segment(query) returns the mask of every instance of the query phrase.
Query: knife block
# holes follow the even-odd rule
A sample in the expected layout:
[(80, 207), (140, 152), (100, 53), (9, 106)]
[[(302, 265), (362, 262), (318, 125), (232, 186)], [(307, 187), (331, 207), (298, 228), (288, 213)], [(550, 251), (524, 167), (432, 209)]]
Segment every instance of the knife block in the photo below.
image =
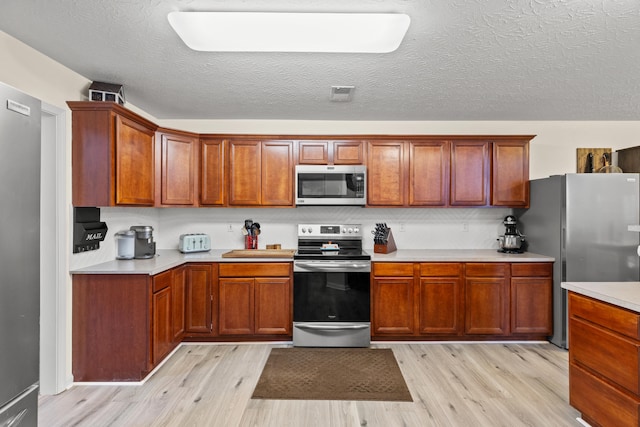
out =
[(390, 228), (388, 234), (386, 238), (386, 242), (382, 244), (374, 244), (374, 253), (379, 253), (386, 254), (391, 253), (396, 251), (397, 249), (393, 235)]

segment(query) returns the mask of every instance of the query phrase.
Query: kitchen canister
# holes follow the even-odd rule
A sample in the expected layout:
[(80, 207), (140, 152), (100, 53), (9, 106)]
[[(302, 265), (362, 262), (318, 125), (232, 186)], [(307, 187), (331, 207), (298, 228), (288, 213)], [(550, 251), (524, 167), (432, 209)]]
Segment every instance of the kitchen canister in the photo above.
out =
[(116, 233), (115, 234), (117, 254), (116, 255), (116, 259), (133, 259), (135, 254), (135, 231), (131, 230), (123, 230)]

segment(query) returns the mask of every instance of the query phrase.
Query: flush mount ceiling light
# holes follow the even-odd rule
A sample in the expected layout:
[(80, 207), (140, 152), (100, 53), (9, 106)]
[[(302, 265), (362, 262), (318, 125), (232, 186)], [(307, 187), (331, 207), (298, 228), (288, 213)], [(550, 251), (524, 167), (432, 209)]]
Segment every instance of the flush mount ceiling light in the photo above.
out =
[(396, 50), (403, 38), (410, 24), (410, 17), (405, 14), (363, 13), (281, 13), (259, 12), (176, 12), (168, 13), (169, 23), (188, 47), (196, 51), (245, 52), (328, 52), (351, 53), (387, 53)]

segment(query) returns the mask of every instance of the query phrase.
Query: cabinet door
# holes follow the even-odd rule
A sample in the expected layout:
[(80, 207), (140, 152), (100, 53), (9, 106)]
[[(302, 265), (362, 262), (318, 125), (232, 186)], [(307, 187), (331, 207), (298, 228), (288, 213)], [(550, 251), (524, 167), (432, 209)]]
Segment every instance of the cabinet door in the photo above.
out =
[(367, 152), (367, 177), (368, 181), (367, 186), (367, 204), (373, 206), (403, 206), (405, 203), (405, 194), (406, 180), (404, 154), (404, 142), (400, 141), (391, 141), (389, 142), (369, 142)]
[(153, 206), (154, 202), (155, 181), (154, 166), (155, 161), (154, 152), (154, 131), (147, 128), (125, 117), (116, 116), (116, 139), (115, 148), (116, 164), (115, 173), (116, 177), (115, 188), (115, 200), (117, 205), (134, 205)]
[(502, 277), (498, 278), (484, 277), (467, 277), (465, 284), (465, 333), (470, 334), (503, 335), (508, 333), (506, 317), (509, 302), (507, 297), (508, 293), (508, 286), (507, 279)]
[(491, 202), (492, 206), (529, 207), (529, 143), (520, 141), (501, 141), (492, 143), (492, 179)]
[(445, 334), (456, 335), (462, 333), (462, 325), (463, 321), (461, 307), (461, 296), (462, 280), (457, 277), (444, 277), (440, 278), (436, 277), (423, 277), (420, 281), (419, 328), (421, 334)]
[(512, 333), (534, 334), (550, 335), (552, 331), (552, 278), (534, 278), (518, 277), (511, 279), (511, 329)]
[(450, 151), (449, 142), (445, 141), (427, 141), (423, 142), (409, 142), (409, 205), (414, 206), (446, 206), (448, 202), (450, 177), (449, 173)]
[(248, 335), (253, 333), (254, 329), (254, 279), (248, 278), (219, 278), (219, 331), (220, 335)]
[(451, 176), (450, 205), (455, 206), (482, 206), (487, 205), (488, 201), (489, 161), (488, 152), (490, 143), (482, 141), (453, 141), (451, 144)]
[(333, 141), (333, 164), (338, 165), (348, 165), (353, 164), (360, 165), (364, 163), (363, 144), (361, 141)]
[(196, 201), (197, 152), (198, 146), (198, 139), (195, 137), (181, 134), (165, 132), (158, 133), (160, 140), (160, 159), (161, 165), (160, 169), (161, 173), (160, 182), (160, 205), (189, 205), (194, 206)]
[(223, 206), (225, 202), (224, 197), (224, 151), (225, 141), (218, 139), (203, 138), (201, 141), (201, 165), (200, 204), (210, 206)]
[(229, 205), (234, 206), (257, 206), (261, 204), (261, 192), (262, 184), (261, 180), (262, 174), (261, 145), (261, 141), (249, 141), (233, 140), (229, 142), (229, 158), (228, 162), (229, 172)]
[(262, 143), (262, 163), (261, 186), (261, 206), (293, 206), (294, 183), (293, 172), (294, 168), (293, 153), (293, 143), (290, 141), (267, 141)]
[(255, 278), (255, 334), (283, 334), (287, 335), (291, 334), (292, 330), (291, 280), (288, 278)]
[(372, 298), (372, 334), (377, 335), (411, 335), (415, 332), (414, 321), (414, 289), (412, 277), (375, 277), (373, 281)]
[(208, 333), (212, 333), (212, 269), (211, 265), (201, 264), (193, 264), (186, 266), (186, 300), (185, 323), (185, 332)]
[(316, 164), (325, 165), (329, 163), (329, 145), (328, 141), (300, 141), (298, 144), (298, 164)]
[(171, 307), (171, 287), (169, 286), (157, 292), (153, 293), (152, 300), (152, 323), (153, 335), (152, 333), (153, 361), (153, 365), (158, 364), (173, 348), (173, 337), (171, 321), (172, 312)]
[(177, 343), (181, 342), (185, 331), (185, 310), (187, 273), (186, 266), (176, 268), (173, 272), (173, 278), (171, 298), (172, 306), (172, 328), (173, 342)]

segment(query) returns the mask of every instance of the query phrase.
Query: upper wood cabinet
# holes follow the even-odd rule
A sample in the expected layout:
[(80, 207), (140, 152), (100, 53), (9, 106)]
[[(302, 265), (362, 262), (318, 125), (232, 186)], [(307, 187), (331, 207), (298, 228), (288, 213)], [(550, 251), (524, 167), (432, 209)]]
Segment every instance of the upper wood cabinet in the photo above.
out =
[(347, 140), (341, 141), (309, 140), (298, 141), (298, 164), (319, 164), (324, 165), (333, 164), (337, 165), (360, 164), (364, 164), (364, 145), (362, 141), (351, 141)]
[(529, 140), (523, 141), (513, 140), (515, 141), (494, 141), (492, 144), (492, 167), (491, 190), (491, 206), (529, 207)]
[(72, 170), (73, 202), (74, 206), (114, 206), (121, 205), (144, 206), (153, 206), (155, 194), (155, 133), (157, 126), (151, 122), (133, 113), (116, 103), (102, 102), (67, 102), (73, 112), (72, 125)]
[(159, 176), (156, 181), (160, 183), (156, 197), (156, 204), (160, 206), (166, 205), (197, 206), (198, 167), (199, 139), (197, 135), (165, 129), (160, 129), (156, 135), (158, 147), (156, 158), (157, 160), (156, 169)]
[(454, 140), (451, 144), (451, 175), (450, 200), (449, 202), (451, 206), (484, 206), (488, 204), (489, 200), (488, 196), (489, 192), (490, 168), (489, 157), (490, 143), (486, 141), (467, 140)]
[(396, 207), (499, 206), (523, 208), (529, 206), (529, 142), (534, 135), (452, 136), (409, 135), (393, 137), (378, 135), (345, 136), (334, 135), (307, 137), (296, 135), (204, 135), (162, 128), (116, 103), (110, 102), (68, 102), (73, 114), (72, 170), (74, 206), (173, 206), (294, 207), (294, 164), (367, 165), (367, 207)]
[(229, 182), (228, 205), (233, 206), (293, 206), (293, 178), (294, 166), (292, 141), (268, 141), (230, 140), (228, 160), (229, 170)]
[(314, 164), (325, 165), (329, 164), (329, 141), (298, 141), (298, 164)]
[(225, 203), (225, 146), (226, 144), (224, 140), (217, 138), (202, 137), (201, 143), (200, 204), (208, 206), (223, 206)]
[(450, 143), (446, 141), (410, 141), (409, 146), (409, 193), (408, 202), (409, 206), (431, 206), (442, 207), (447, 206), (449, 199), (450, 165)]
[(405, 157), (406, 144), (403, 141), (373, 141), (368, 143), (367, 150), (367, 205), (372, 206), (403, 206), (405, 202), (406, 176)]

